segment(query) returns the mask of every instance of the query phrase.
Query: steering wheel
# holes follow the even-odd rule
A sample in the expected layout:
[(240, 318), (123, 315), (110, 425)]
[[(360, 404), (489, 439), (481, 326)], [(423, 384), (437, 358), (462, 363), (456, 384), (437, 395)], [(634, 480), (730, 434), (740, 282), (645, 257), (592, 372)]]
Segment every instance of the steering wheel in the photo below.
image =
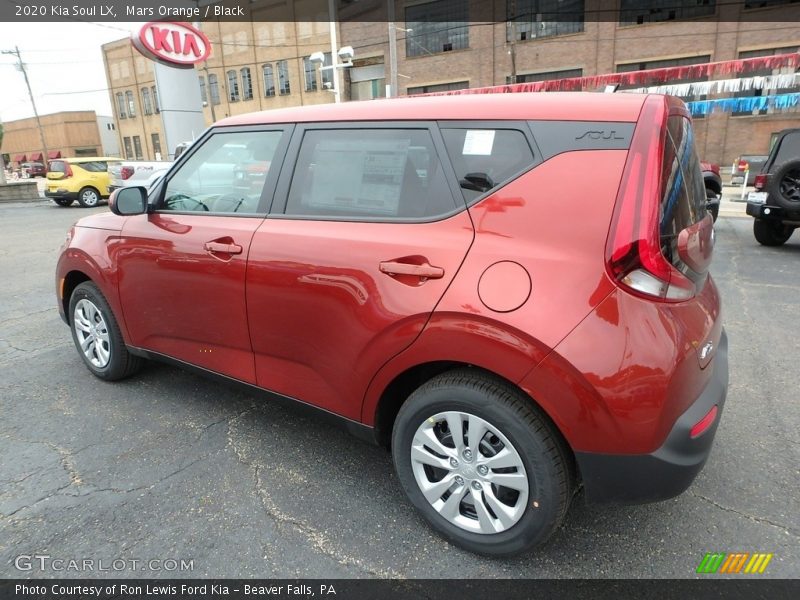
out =
[(175, 204), (180, 203), (185, 204), (192, 203), (193, 207), (185, 206), (180, 208), (189, 211), (195, 211), (200, 210), (196, 207), (202, 207), (202, 211), (209, 211), (209, 207), (202, 202), (184, 194), (180, 193), (175, 193), (165, 200), (165, 205), (171, 209), (176, 210), (181, 210)]
[[(246, 198), (240, 194), (228, 193), (220, 196), (214, 201), (215, 212), (237, 212)], [(226, 203), (234, 206), (230, 209), (225, 209)]]

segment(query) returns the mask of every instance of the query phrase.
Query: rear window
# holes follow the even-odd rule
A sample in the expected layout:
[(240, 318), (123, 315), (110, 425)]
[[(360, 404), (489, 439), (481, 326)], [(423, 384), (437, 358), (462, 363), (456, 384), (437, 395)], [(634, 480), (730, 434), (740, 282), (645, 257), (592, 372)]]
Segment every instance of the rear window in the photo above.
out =
[(528, 169), (534, 162), (534, 157), (525, 135), (519, 130), (473, 128), (442, 128), (441, 130), (449, 156), (456, 173), (465, 200), (470, 203), (487, 192), (500, 186), (522, 171)]
[(661, 181), (663, 193), (661, 203), (660, 225), (661, 247), (663, 255), (676, 266), (680, 261), (677, 250), (677, 239), (680, 232), (703, 219), (706, 215), (706, 197), (701, 168), (695, 149), (693, 129), (689, 120), (681, 116), (671, 116), (668, 120), (668, 134), (665, 142)]

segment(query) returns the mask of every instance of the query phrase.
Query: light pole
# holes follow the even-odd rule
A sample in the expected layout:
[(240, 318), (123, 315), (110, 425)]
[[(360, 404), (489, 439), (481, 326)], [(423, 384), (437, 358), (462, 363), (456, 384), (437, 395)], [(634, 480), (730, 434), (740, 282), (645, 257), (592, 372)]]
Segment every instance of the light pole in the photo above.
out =
[[(336, 103), (341, 102), (341, 95), (339, 85), (339, 69), (348, 68), (353, 66), (352, 60), (354, 56), (354, 49), (350, 46), (345, 46), (336, 51), (334, 44), (331, 51), (331, 65), (326, 66), (322, 66), (325, 60), (325, 55), (322, 51), (315, 52), (309, 57), (310, 61), (316, 65), (322, 70), (332, 70), (333, 85), (331, 90), (334, 94)], [(332, 33), (332, 42), (335, 42), (335, 34)], [(338, 58), (345, 62), (339, 63)]]

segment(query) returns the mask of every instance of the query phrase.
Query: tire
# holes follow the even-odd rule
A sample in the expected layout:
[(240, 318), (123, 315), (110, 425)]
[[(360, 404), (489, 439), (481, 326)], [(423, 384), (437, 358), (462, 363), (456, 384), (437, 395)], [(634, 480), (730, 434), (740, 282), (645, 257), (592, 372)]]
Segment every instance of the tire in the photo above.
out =
[(784, 244), (792, 235), (794, 228), (790, 226), (783, 225), (778, 222), (772, 222), (761, 219), (754, 219), (754, 237), (761, 245), (768, 246), (779, 246)]
[(768, 177), (768, 181), (766, 190), (770, 201), (783, 208), (789, 210), (800, 210), (800, 159), (792, 159), (783, 163), (774, 170)]
[(68, 207), (72, 205), (75, 199), (71, 198), (53, 198), (53, 201), (58, 205), (64, 207)]
[[(494, 556), (517, 554), (544, 543), (563, 522), (573, 495), (574, 475), (572, 456), (552, 424), (519, 390), (504, 381), (473, 369), (460, 369), (437, 376), (416, 390), (401, 407), (392, 432), (392, 455), (399, 481), (410, 500), (434, 529), (451, 542), (472, 552)], [(469, 423), (488, 429), (480, 439), (478, 454), (469, 455)], [(462, 453), (458, 452), (448, 423), (462, 425)], [(496, 465), (507, 465), (480, 470), (490, 464), (492, 456), (500, 457)], [(501, 520), (500, 501), (506, 509)]]
[(81, 206), (85, 208), (89, 208), (96, 207), (100, 203), (101, 199), (100, 193), (94, 188), (88, 186), (81, 189), (78, 195), (78, 200)]
[[(97, 286), (91, 282), (85, 282), (78, 285), (71, 295), (69, 305), (70, 327), (76, 348), (87, 367), (98, 378), (109, 381), (119, 380), (132, 375), (140, 369), (144, 360), (129, 353), (126, 347), (117, 322), (109, 305)], [(86, 350), (82, 348), (82, 343), (86, 345)]]

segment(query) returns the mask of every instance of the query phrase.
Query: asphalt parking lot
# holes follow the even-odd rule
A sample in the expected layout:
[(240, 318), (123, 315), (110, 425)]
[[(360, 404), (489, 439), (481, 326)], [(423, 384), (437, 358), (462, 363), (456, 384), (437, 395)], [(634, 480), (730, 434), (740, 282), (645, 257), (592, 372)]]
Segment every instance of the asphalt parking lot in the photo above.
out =
[[(460, 550), (437, 538), (407, 503), (393, 473), (389, 454), (290, 408), (270, 404), (177, 369), (153, 364), (133, 379), (111, 385), (93, 378), (83, 365), (55, 308), (53, 273), (58, 249), (71, 222), (93, 211), (39, 203), (0, 205), (0, 273), (0, 458), (0, 577), (114, 576), (247, 577), (441, 577), (454, 578), (531, 577), (692, 577), (705, 552), (766, 552), (775, 554), (763, 577), (800, 578), (800, 385), (800, 232), (782, 248), (763, 248), (754, 241), (750, 218), (720, 217), (713, 273), (723, 295), (724, 317), (730, 340), (730, 385), (728, 399), (710, 460), (688, 493), (664, 503), (631, 507), (593, 507), (576, 500), (565, 525), (545, 548), (518, 558), (492, 561)], [(68, 560), (192, 560), (193, 571), (173, 572), (133, 569), (83, 573), (16, 568), (18, 555), (43, 555)]]

